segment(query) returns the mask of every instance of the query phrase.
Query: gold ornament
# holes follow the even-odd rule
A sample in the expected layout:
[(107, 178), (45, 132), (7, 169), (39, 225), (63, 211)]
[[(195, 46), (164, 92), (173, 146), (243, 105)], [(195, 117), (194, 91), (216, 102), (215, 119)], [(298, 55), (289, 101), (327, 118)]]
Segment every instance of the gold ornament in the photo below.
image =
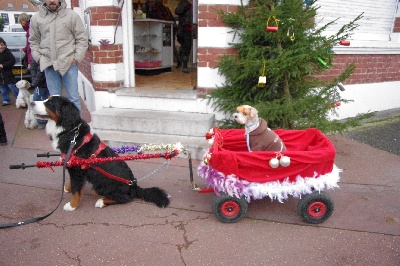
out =
[(266, 85), (266, 78), (265, 74), (266, 62), (264, 62), (263, 71), (262, 69), (262, 74), (259, 78), (258, 85), (259, 88), (264, 88)]

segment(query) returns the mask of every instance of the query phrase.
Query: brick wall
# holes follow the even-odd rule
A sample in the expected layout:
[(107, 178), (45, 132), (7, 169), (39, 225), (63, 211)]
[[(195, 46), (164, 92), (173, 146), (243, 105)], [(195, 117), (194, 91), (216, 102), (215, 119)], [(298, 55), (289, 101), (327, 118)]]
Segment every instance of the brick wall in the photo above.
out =
[[(99, 7), (93, 7), (89, 8), (91, 13), (91, 26), (115, 26), (117, 23), (120, 13), (121, 9), (119, 7), (113, 6), (101, 6)], [(121, 25), (121, 20), (120, 18), (119, 25)]]
[(79, 69), (80, 72), (92, 83), (93, 81), (91, 73), (91, 63), (93, 59), (92, 48), (89, 44), (88, 52), (87, 50), (84, 60), (78, 65)]
[(349, 54), (343, 55), (336, 55), (332, 65), (330, 69), (323, 74), (328, 80), (338, 76), (345, 68), (348, 64), (355, 63), (356, 69), (350, 77), (344, 81), (344, 84), (352, 84), (375, 83), (394, 81), (400, 81), (400, 55), (396, 54)]
[[(100, 82), (93, 80), (91, 70), (91, 64), (108, 64), (123, 63), (123, 48), (122, 44), (115, 44), (110, 42), (114, 41), (108, 39), (109, 43), (100, 44), (90, 44), (84, 62), (80, 66), (80, 70), (87, 79), (92, 83), (94, 90), (99, 91), (105, 91), (111, 88), (117, 88), (122, 86), (124, 82)], [(90, 22), (91, 26), (112, 26), (121, 25), (120, 13), (121, 9), (115, 6), (102, 6), (98, 7), (89, 7), (86, 11), (90, 12), (91, 16)]]
[(237, 50), (236, 48), (215, 48), (209, 47), (211, 48), (198, 48), (197, 52), (198, 54), (198, 66), (201, 67), (206, 67), (215, 68), (222, 55), (235, 55), (235, 54)]
[(74, 7), (79, 7), (79, 0), (71, 0), (71, 9), (76, 8)]

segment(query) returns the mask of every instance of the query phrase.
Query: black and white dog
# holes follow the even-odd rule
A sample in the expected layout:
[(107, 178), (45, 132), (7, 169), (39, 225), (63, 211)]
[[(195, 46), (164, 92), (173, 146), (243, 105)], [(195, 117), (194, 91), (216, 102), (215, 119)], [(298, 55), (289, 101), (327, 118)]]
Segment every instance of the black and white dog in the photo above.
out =
[[(156, 204), (158, 207), (163, 208), (169, 206), (169, 198), (165, 191), (157, 187), (147, 188), (142, 188), (138, 186), (131, 170), (128, 166), (125, 161), (111, 161), (113, 162), (68, 167), (68, 171), (70, 176), (70, 184), (65, 185), (65, 191), (73, 193), (70, 201), (64, 205), (64, 210), (68, 211), (72, 211), (76, 209), (80, 202), (85, 181), (89, 182), (93, 185), (93, 189), (101, 198), (97, 200), (95, 207), (101, 208), (113, 204), (121, 204), (129, 202), (136, 198)], [(32, 103), (34, 112), (42, 119), (47, 117), (48, 121), (45, 132), (51, 136), (53, 148), (59, 150), (65, 158), (71, 143), (75, 139), (76, 143), (73, 148), (71, 159), (76, 157), (81, 159), (94, 158), (114, 157), (118, 156), (112, 149), (104, 144), (96, 134), (91, 134), (89, 125), (80, 117), (80, 113), (77, 107), (65, 97), (59, 96), (50, 96), (46, 101), (36, 101)]]

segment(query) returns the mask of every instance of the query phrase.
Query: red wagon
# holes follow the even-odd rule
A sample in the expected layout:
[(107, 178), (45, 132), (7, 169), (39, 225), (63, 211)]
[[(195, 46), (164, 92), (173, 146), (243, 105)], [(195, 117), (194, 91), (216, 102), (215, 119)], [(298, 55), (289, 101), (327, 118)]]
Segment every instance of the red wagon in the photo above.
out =
[(237, 222), (245, 216), (251, 199), (261, 199), (266, 197), (282, 202), (292, 196), (300, 199), (297, 206), (298, 212), (305, 222), (316, 224), (323, 222), (331, 216), (334, 206), (332, 198), (324, 191), (338, 187), (340, 170), (334, 163), (336, 152), (334, 146), (326, 136), (317, 129), (313, 128), (302, 130), (275, 130), (287, 147), (287, 151), (278, 152), (264, 151), (248, 152), (244, 129), (234, 129), (224, 130), (215, 128), (205, 135), (211, 146), (204, 156), (204, 160), (198, 168), (198, 175), (203, 178), (216, 195), (212, 204), (212, 211), (219, 221), (226, 223)]

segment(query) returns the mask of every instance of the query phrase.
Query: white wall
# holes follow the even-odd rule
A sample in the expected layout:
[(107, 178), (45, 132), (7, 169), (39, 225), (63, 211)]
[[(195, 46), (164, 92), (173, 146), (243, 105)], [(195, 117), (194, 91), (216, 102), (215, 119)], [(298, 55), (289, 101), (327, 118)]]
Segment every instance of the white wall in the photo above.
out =
[(334, 116), (331, 117), (337, 119), (342, 119), (356, 116), (357, 114), (361, 114), (369, 112), (380, 111), (392, 109), (400, 107), (400, 81), (393, 82), (388, 82), (364, 84), (345, 85), (345, 91), (339, 93), (345, 99), (354, 101), (346, 104), (342, 103), (340, 107), (337, 107), (338, 117)]

